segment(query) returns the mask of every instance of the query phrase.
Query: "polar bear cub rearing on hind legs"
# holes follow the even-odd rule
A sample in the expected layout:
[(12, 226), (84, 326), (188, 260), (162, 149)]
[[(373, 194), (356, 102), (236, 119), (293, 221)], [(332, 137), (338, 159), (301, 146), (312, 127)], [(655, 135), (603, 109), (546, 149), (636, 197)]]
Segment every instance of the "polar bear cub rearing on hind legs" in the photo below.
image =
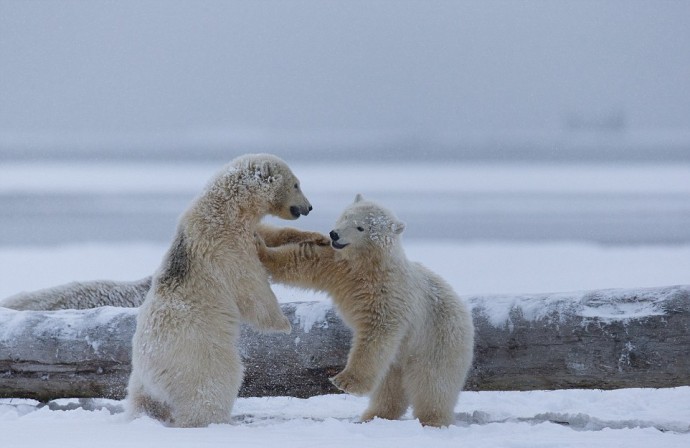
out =
[(292, 325), (282, 312), (268, 282), (268, 276), (257, 255), (254, 234), (261, 219), (268, 213), (289, 220), (309, 213), (311, 206), (301, 191), (298, 180), (283, 161), (272, 155), (247, 155), (234, 160), (215, 176), (204, 191), (180, 218), (175, 238), (153, 278), (151, 287), (139, 311), (136, 330), (133, 338), (132, 371), (128, 385), (127, 406), (131, 416), (145, 413), (172, 426), (195, 427), (227, 422), (243, 378), (243, 366), (236, 346), (239, 336), (241, 322), (246, 322), (260, 330), (290, 333)]
[(451, 424), (454, 417), (453, 410), (472, 362), (474, 341), (474, 326), (469, 308), (443, 279), (420, 264), (408, 261), (399, 238), (405, 227), (390, 211), (358, 195), (354, 203), (347, 207), (331, 233), (331, 246), (322, 243), (324, 236), (314, 238), (312, 233), (305, 233), (302, 243), (293, 244), (289, 241), (282, 241), (267, 227), (260, 227), (257, 243), (260, 258), (274, 281), (324, 291), (330, 295), (340, 315), (354, 333), (346, 367), (331, 380), (340, 390), (357, 395), (371, 395), (370, 405), (362, 417), (363, 422), (374, 418), (399, 419), (411, 403), (416, 418), (424, 425), (443, 426)]

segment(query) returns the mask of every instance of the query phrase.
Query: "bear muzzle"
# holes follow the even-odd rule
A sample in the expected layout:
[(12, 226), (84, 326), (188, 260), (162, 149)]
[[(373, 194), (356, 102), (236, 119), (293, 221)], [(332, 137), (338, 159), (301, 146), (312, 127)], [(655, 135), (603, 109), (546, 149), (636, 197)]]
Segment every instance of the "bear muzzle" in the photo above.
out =
[(340, 238), (339, 234), (334, 230), (333, 230), (329, 232), (329, 235), (332, 241), (331, 246), (336, 249), (341, 249), (349, 245), (349, 243), (339, 243), (338, 241)]
[(289, 210), (292, 216), (296, 219), (303, 215), (306, 217), (313, 208), (311, 205), (305, 206), (300, 206), (292, 205)]

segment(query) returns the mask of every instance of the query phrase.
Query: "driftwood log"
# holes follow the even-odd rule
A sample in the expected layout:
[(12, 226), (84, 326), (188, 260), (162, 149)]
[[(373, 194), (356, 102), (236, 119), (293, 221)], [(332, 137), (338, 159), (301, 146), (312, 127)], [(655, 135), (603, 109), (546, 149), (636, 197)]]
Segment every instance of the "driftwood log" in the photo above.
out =
[[(521, 390), (578, 388), (670, 387), (690, 384), (690, 285), (632, 290), (609, 290), (575, 293), (509, 297), (470, 297), (476, 328), (475, 362), (466, 386), (466, 390)], [(17, 311), (0, 308), (0, 397), (26, 397), (44, 401), (62, 397), (123, 397), (130, 369), (131, 341), (135, 326), (136, 308), (103, 307), (89, 310), (41, 311)], [(282, 395), (300, 397), (337, 392), (327, 379), (342, 369), (346, 361), (351, 335), (327, 302), (296, 302), (281, 305), (294, 325), (291, 335), (263, 335), (243, 328), (240, 345), (246, 369), (241, 396)]]

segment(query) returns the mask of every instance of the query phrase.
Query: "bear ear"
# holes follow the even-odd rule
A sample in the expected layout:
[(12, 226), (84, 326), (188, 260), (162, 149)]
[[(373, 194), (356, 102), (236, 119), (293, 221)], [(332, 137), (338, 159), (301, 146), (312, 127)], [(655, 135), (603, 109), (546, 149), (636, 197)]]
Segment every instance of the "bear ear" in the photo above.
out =
[(264, 160), (256, 160), (250, 162), (248, 166), (254, 176), (258, 179), (269, 182), (273, 182), (276, 177), (276, 167), (270, 161)]
[(258, 171), (262, 179), (268, 179), (273, 176), (273, 168), (270, 162), (266, 161), (261, 161), (258, 167)]
[(354, 201), (355, 203), (363, 201), (364, 199), (362, 195), (358, 193), (356, 196)]
[(396, 221), (391, 224), (391, 231), (395, 234), (402, 234), (405, 229), (405, 223), (400, 221)]

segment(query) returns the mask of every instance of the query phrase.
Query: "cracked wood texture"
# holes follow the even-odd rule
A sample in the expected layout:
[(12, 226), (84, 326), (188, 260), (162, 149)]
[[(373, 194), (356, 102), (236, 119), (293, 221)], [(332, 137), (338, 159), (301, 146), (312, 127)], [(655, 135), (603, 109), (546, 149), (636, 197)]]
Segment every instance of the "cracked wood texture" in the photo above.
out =
[[(690, 286), (669, 287), (523, 296), (490, 296), (470, 298), (476, 328), (475, 361), (466, 385), (466, 390), (523, 390), (577, 388), (671, 387), (690, 384)], [(89, 310), (41, 311), (17, 311), (0, 308), (0, 397), (26, 397), (44, 401), (62, 397), (95, 397), (124, 398), (130, 368), (131, 340), (135, 326), (136, 308), (103, 307)], [(245, 364), (245, 377), (240, 396), (282, 395), (300, 397), (337, 392), (327, 379), (343, 369), (347, 357), (351, 334), (327, 302), (296, 302), (283, 304), (282, 309), (293, 323), (293, 332), (289, 335), (258, 334), (244, 327), (239, 345)]]

